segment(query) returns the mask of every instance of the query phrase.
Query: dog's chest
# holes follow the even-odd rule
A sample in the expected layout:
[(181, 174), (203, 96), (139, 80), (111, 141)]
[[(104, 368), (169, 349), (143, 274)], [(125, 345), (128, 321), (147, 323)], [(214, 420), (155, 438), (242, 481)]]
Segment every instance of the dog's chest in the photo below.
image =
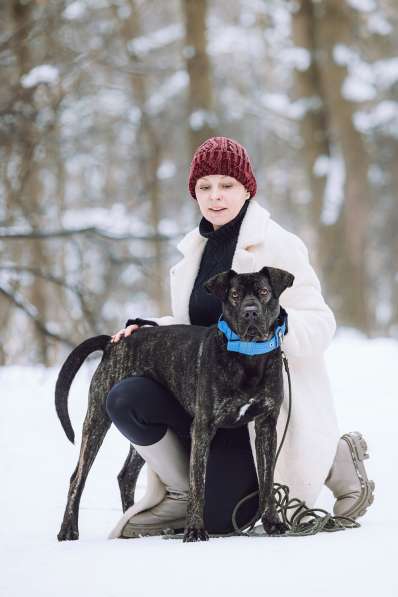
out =
[(237, 386), (226, 388), (222, 391), (216, 392), (213, 404), (213, 415), (217, 426), (222, 427), (239, 427), (249, 422), (259, 415), (263, 414), (275, 408), (275, 398), (262, 383), (262, 378), (256, 381), (251, 380), (253, 385), (247, 384), (242, 388)]
[(213, 415), (217, 426), (226, 427), (234, 427), (244, 425), (259, 415), (265, 414), (274, 410), (278, 401), (279, 393), (274, 387), (274, 380), (272, 375), (269, 379), (269, 372), (267, 366), (249, 371), (235, 371), (235, 374), (230, 375), (228, 381), (224, 376), (224, 383), (219, 385), (218, 391), (216, 391), (213, 397)]
[(223, 398), (219, 398), (214, 406), (213, 412), (215, 424), (220, 427), (235, 427), (243, 425), (252, 420), (259, 415), (272, 411), (275, 407), (275, 401), (271, 398), (263, 395), (256, 397), (244, 398), (246, 399), (238, 398), (236, 395)]

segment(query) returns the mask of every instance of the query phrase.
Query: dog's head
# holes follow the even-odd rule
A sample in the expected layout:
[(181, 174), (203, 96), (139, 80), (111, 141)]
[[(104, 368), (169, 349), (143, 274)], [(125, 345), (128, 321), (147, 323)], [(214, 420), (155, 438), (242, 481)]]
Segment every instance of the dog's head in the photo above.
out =
[(220, 299), (223, 304), (223, 317), (233, 331), (239, 335), (242, 340), (249, 341), (263, 341), (272, 337), (274, 324), (279, 314), (279, 298), (282, 292), (293, 284), (294, 276), (287, 271), (271, 267), (263, 267), (260, 271), (253, 273), (238, 274), (232, 269), (215, 275), (205, 282), (204, 286), (207, 291)]

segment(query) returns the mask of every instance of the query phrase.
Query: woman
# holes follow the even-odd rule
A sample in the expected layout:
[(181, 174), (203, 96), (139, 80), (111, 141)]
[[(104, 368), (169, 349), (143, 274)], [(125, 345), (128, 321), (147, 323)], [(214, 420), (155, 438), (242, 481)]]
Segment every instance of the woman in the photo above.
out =
[[(282, 293), (279, 303), (288, 313), (288, 331), (283, 344), (289, 363), (292, 381), (292, 411), (287, 435), (276, 465), (274, 480), (289, 486), (291, 496), (304, 500), (309, 508), (313, 506), (324, 482), (336, 498), (334, 514), (360, 517), (373, 500), (374, 483), (368, 480), (362, 461), (366, 454), (366, 442), (357, 431), (340, 437), (323, 354), (332, 339), (336, 325), (334, 316), (322, 297), (320, 283), (309, 262), (307, 249), (302, 241), (272, 220), (269, 213), (253, 197), (256, 192), (256, 181), (246, 149), (233, 139), (215, 136), (201, 144), (193, 156), (188, 183), (190, 193), (198, 203), (202, 218), (199, 225), (185, 236), (176, 247), (185, 255), (170, 271), (173, 316), (153, 318), (160, 326), (180, 323), (207, 326), (216, 324), (222, 311), (221, 301), (204, 290), (203, 283), (214, 274), (231, 269), (239, 273), (256, 272), (266, 265), (290, 271), (295, 277), (293, 286)], [(187, 502), (191, 418), (169, 392), (148, 377), (132, 376), (116, 384), (109, 393), (106, 406), (109, 416), (147, 463), (147, 485), (144, 497), (125, 512), (109, 538), (160, 534), (166, 529), (183, 529)], [(219, 429), (211, 445), (206, 475), (205, 526), (210, 534), (227, 534), (233, 530), (231, 515), (238, 501), (258, 488), (254, 445), (255, 433), (253, 422), (239, 429)], [(257, 497), (252, 497), (238, 510), (237, 521), (241, 527), (249, 525), (257, 509)], [(285, 397), (277, 424), (278, 439), (282, 437), (287, 415), (287, 382), (285, 377)], [(140, 326), (138, 320), (128, 320), (126, 327), (112, 336), (113, 343), (134, 332)]]

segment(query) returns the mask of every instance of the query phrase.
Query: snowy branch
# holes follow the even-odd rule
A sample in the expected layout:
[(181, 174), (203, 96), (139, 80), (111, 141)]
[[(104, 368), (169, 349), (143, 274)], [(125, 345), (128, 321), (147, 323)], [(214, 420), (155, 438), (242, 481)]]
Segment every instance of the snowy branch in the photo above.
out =
[(35, 324), (38, 330), (44, 335), (61, 342), (71, 348), (75, 347), (76, 343), (55, 333), (50, 331), (46, 325), (46, 324), (41, 321), (34, 306), (24, 302), (18, 298), (6, 289), (0, 285), (0, 294), (2, 295), (19, 309), (23, 311)]
[(132, 240), (151, 241), (149, 242), (160, 241), (169, 242), (181, 236), (180, 234), (172, 236), (159, 234), (155, 235), (146, 234), (142, 236), (135, 234), (123, 234), (119, 235), (113, 234), (95, 227), (83, 227), (85, 228), (68, 229), (64, 229), (49, 231), (30, 230), (25, 232), (11, 231), (0, 231), (0, 240), (18, 240), (41, 239), (63, 237), (78, 235), (94, 235), (104, 239), (116, 241)]
[(87, 307), (86, 300), (82, 291), (78, 287), (68, 284), (61, 278), (50, 273), (41, 271), (40, 269), (32, 267), (11, 265), (0, 265), (0, 270), (7, 271), (11, 271), (21, 273), (27, 273), (40, 278), (69, 290), (77, 296), (83, 313), (88, 323), (96, 333), (98, 332), (96, 322), (90, 309)]

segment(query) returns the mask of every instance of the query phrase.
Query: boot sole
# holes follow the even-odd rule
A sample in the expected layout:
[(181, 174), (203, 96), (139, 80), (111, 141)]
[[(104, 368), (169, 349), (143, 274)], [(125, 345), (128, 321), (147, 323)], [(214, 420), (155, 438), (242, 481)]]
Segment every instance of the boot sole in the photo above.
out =
[(362, 460), (369, 458), (367, 443), (360, 432), (350, 432), (342, 436), (348, 445), (352, 456), (353, 461), (361, 486), (361, 494), (359, 500), (352, 509), (347, 511), (342, 515), (355, 519), (362, 516), (366, 513), (367, 509), (374, 501), (374, 496), (375, 484), (373, 480), (369, 480)]
[(125, 539), (134, 538), (138, 538), (148, 536), (158, 536), (166, 534), (175, 534), (184, 532), (185, 524), (185, 518), (167, 522), (168, 526), (160, 527), (159, 526), (155, 527), (152, 525), (134, 525), (128, 522), (122, 530), (120, 537)]
[[(134, 526), (129, 523), (126, 524), (119, 537), (124, 539), (135, 538), (139, 538), (148, 536), (177, 535), (183, 535), (185, 531), (185, 525), (186, 521), (185, 518), (174, 521), (170, 521), (169, 526), (161, 528), (154, 528), (149, 525)], [(226, 533), (209, 533), (209, 538), (228, 537), (237, 535), (236, 530)], [(240, 529), (242, 531), (248, 528), (259, 519), (257, 515)]]

